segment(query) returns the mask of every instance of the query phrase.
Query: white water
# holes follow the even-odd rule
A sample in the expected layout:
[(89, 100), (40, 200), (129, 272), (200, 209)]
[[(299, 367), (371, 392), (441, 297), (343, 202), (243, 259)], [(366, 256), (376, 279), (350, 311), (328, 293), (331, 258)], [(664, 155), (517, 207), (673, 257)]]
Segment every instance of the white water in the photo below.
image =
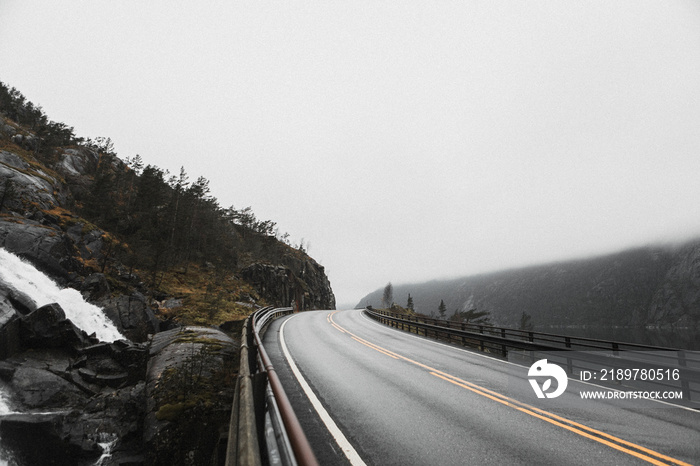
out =
[(95, 466), (103, 466), (104, 461), (112, 455), (112, 449), (117, 442), (118, 438), (115, 434), (101, 433), (100, 436), (100, 440), (97, 444), (102, 448), (103, 452), (101, 456), (95, 464)]
[(71, 288), (60, 288), (55, 282), (28, 263), (0, 247), (0, 282), (27, 295), (34, 300), (38, 307), (57, 302), (65, 312), (67, 318), (71, 320), (76, 326), (89, 334), (95, 333), (97, 338), (102, 341), (111, 342), (124, 338), (113, 323), (106, 317), (101, 308), (86, 302), (78, 291)]
[[(13, 411), (10, 406), (7, 398), (0, 385), (0, 416), (11, 414)], [(0, 445), (0, 466), (11, 466), (15, 463), (10, 463), (10, 457), (8, 453), (4, 451), (1, 442)]]
[(3, 451), (1, 444), (0, 446), (0, 466), (13, 466), (14, 464), (15, 463), (10, 463), (10, 459), (9, 456), (6, 456), (4, 450)]
[[(95, 333), (97, 338), (102, 341), (111, 342), (124, 338), (113, 323), (107, 318), (101, 308), (86, 302), (78, 291), (70, 288), (60, 288), (55, 282), (31, 265), (0, 247), (0, 286), (5, 286), (20, 292), (32, 298), (38, 306), (54, 303), (58, 303), (64, 311), (67, 317), (79, 328), (90, 334)], [(9, 414), (13, 412), (4, 390), (0, 386), (0, 416)], [(102, 464), (111, 454), (111, 449), (116, 440), (111, 438), (104, 438), (100, 444), (105, 451), (97, 464)], [(13, 466), (16, 464), (0, 444), (0, 466)]]
[(7, 398), (5, 394), (2, 390), (0, 385), (0, 416), (10, 414), (14, 411), (10, 408)]

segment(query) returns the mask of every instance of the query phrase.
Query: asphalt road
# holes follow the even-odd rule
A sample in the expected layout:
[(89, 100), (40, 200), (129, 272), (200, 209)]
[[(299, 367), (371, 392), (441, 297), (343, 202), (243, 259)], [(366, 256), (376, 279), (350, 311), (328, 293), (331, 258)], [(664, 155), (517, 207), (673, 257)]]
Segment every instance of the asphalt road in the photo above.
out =
[[(578, 392), (585, 390), (607, 391), (603, 388), (569, 379), (567, 391), (556, 399), (538, 399), (528, 381), (528, 368), (390, 328), (369, 319), (358, 310), (306, 312), (279, 319), (271, 324), (264, 337), (264, 344), (321, 465), (359, 464), (378, 465), (518, 465), (579, 465), (700, 464), (700, 412), (649, 400), (583, 400)], [(302, 378), (332, 420), (324, 422), (290, 365), (290, 357)]]

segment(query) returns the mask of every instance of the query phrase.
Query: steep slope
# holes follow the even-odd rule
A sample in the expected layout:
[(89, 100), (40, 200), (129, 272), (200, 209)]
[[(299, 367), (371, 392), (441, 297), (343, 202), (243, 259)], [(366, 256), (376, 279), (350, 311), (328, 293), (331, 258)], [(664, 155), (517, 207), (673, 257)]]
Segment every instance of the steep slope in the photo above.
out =
[[(445, 300), (449, 316), (456, 310), (489, 310), (495, 323), (516, 327), (523, 312), (528, 313), (536, 325), (661, 326), (700, 327), (700, 240), (680, 246), (639, 248), (592, 259), (561, 262), (455, 279), (415, 284), (394, 285), (394, 300), (403, 305), (409, 292), (413, 298), (416, 311), (428, 314), (436, 311), (440, 300)], [(357, 305), (381, 306), (382, 288), (363, 298)]]
[(217, 465), (221, 435), (228, 427), (234, 388), (240, 321), (259, 305), (297, 306), (301, 309), (335, 308), (335, 299), (324, 269), (302, 250), (276, 238), (274, 222), (257, 220), (250, 209), (222, 208), (209, 192), (208, 181), (201, 177), (191, 183), (183, 169), (178, 177), (168, 178), (160, 168), (143, 164), (139, 156), (123, 162), (113, 151), (110, 139), (82, 140), (65, 124), (52, 122), (17, 91), (0, 85), (0, 336), (0, 464), (111, 465)]
[(117, 157), (109, 138), (83, 139), (75, 136), (71, 127), (50, 121), (39, 107), (32, 104), (17, 90), (0, 83), (0, 246), (27, 259), (64, 285), (81, 290), (88, 299), (104, 308), (125, 334), (136, 341), (143, 341), (147, 334), (157, 331), (162, 321), (190, 324), (217, 324), (245, 317), (254, 304), (288, 306), (293, 302), (303, 309), (335, 307), (335, 299), (324, 269), (300, 248), (276, 238), (275, 222), (258, 220), (250, 209), (222, 208), (211, 194), (205, 177), (190, 181), (184, 168), (178, 177), (170, 177), (160, 168), (144, 164), (140, 157), (124, 161)]

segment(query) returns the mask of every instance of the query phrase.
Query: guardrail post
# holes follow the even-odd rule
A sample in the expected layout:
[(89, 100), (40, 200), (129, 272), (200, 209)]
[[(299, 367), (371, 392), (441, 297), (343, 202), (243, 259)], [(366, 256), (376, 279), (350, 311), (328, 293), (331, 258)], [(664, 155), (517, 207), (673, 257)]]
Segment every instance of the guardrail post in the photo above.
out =
[(225, 466), (235, 466), (237, 463), (238, 454), (239, 422), (241, 379), (237, 378), (235, 383), (234, 396), (229, 424), (229, 428), (225, 461)]
[[(252, 376), (252, 390), (255, 403), (255, 415), (258, 439), (264, 439), (265, 437), (266, 390), (268, 381), (266, 372), (258, 372)], [(262, 461), (267, 464), (267, 449), (263, 448), (261, 452)]]
[[(681, 388), (683, 395), (683, 399), (691, 400), (691, 393), (689, 383), (689, 381), (683, 377), (683, 374), (681, 374)], [(685, 352), (684, 350), (678, 350), (678, 360), (679, 366), (683, 367), (687, 367), (687, 362)]]
[[(502, 344), (502, 354), (504, 358), (507, 357), (507, 348), (506, 344)], [(501, 337), (505, 339), (506, 337), (506, 332), (505, 328), (501, 328)]]

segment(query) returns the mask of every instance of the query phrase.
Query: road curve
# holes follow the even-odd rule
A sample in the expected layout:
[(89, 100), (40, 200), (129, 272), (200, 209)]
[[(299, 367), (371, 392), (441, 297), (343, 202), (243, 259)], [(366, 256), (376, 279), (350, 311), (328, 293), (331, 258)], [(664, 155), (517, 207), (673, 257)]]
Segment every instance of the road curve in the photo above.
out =
[[(700, 464), (700, 412), (655, 402), (638, 400), (623, 402), (580, 399), (579, 390), (604, 389), (570, 379), (566, 392), (557, 399), (538, 400), (527, 380), (527, 368), (389, 328), (370, 319), (358, 311), (316, 311), (297, 314), (273, 322), (264, 337), (264, 344), (321, 464), (416, 465), (514, 464), (567, 465)], [(318, 400), (340, 432), (332, 434), (305, 392), (288, 361), (288, 357)]]

